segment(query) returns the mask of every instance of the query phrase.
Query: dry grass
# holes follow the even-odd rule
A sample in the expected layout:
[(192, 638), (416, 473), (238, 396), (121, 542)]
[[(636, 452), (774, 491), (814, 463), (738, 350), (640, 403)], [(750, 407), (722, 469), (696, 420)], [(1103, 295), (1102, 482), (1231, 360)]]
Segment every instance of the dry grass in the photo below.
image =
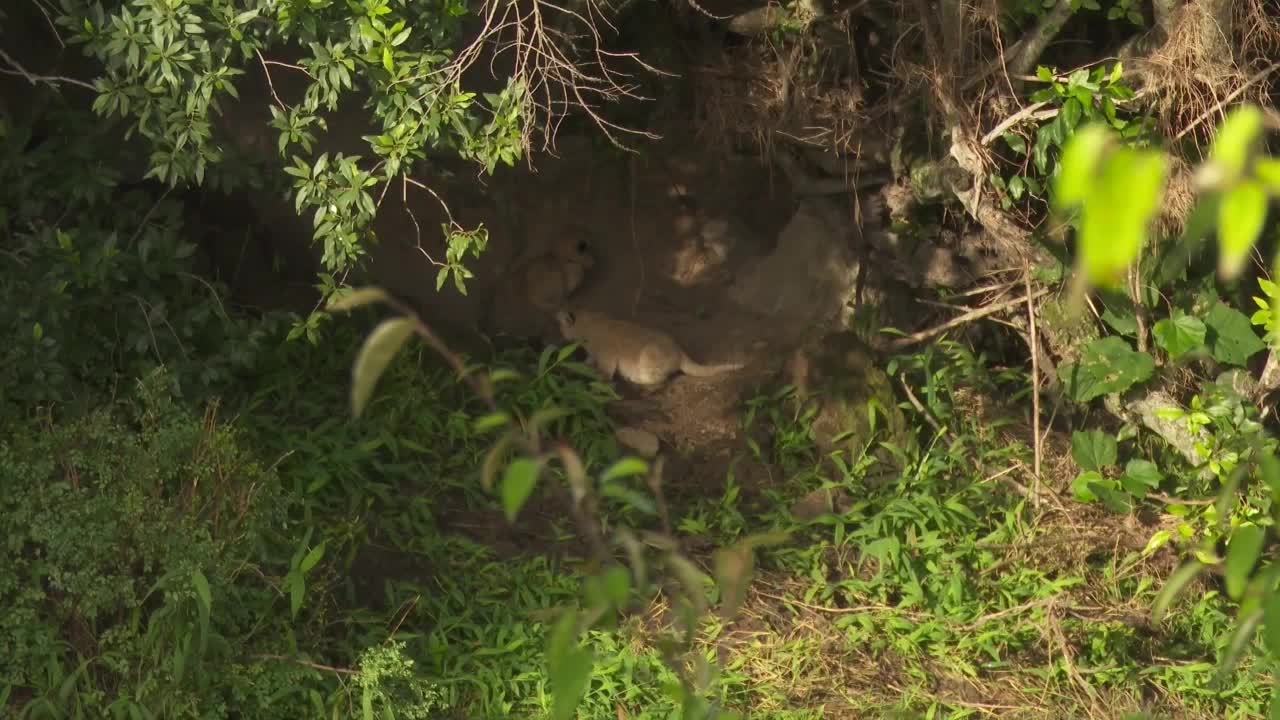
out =
[(1280, 18), (1270, 0), (1245, 0), (1234, 4), (1231, 29), (1220, 28), (1201, 3), (1188, 3), (1176, 20), (1165, 44), (1151, 53), (1143, 62), (1147, 93), (1156, 99), (1153, 104), (1163, 132), (1170, 137), (1191, 136), (1201, 148), (1212, 138), (1214, 123), (1204, 121), (1204, 115), (1221, 117), (1232, 97), (1241, 102), (1267, 102), (1266, 85), (1250, 82), (1254, 73), (1273, 62), (1280, 47)]
[(779, 44), (763, 38), (725, 52), (717, 63), (694, 68), (692, 77), (697, 104), (694, 130), (701, 141), (725, 149), (739, 143), (752, 145), (767, 156), (780, 139), (845, 155), (856, 154), (867, 121), (861, 86), (833, 67), (831, 50), (822, 48), (811, 36), (797, 36)]

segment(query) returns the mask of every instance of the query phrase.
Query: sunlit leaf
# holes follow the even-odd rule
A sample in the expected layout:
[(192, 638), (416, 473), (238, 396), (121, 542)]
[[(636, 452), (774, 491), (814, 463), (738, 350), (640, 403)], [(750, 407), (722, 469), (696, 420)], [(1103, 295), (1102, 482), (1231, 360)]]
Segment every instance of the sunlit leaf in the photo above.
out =
[(1257, 107), (1246, 105), (1233, 110), (1222, 122), (1216, 134), (1210, 156), (1210, 162), (1217, 166), (1222, 175), (1221, 180), (1230, 185), (1245, 172), (1251, 155), (1254, 149), (1261, 140), (1264, 121), (1263, 113)]
[(1123, 392), (1134, 385), (1150, 378), (1154, 371), (1154, 361), (1150, 354), (1132, 349), (1127, 341), (1120, 337), (1109, 336), (1089, 343), (1077, 361), (1061, 364), (1058, 368), (1059, 377), (1073, 400), (1083, 403), (1111, 393)]
[(1074, 431), (1071, 438), (1072, 449), (1072, 456), (1076, 463), (1082, 470), (1091, 471), (1096, 471), (1115, 464), (1117, 459), (1117, 442), (1115, 436), (1098, 430)]
[(499, 490), (504, 511), (509, 522), (513, 521), (530, 496), (536, 484), (542, 465), (539, 460), (527, 458), (518, 458), (507, 467), (500, 485)]
[(331, 312), (338, 312), (350, 310), (354, 308), (376, 302), (386, 302), (389, 298), (385, 291), (376, 287), (356, 289), (331, 296), (327, 308)]
[(1225, 578), (1227, 593), (1232, 599), (1239, 600), (1243, 593), (1251, 572), (1261, 551), (1264, 534), (1262, 528), (1252, 524), (1245, 524), (1236, 528), (1229, 541), (1225, 569)]
[(382, 321), (367, 338), (353, 366), (351, 397), (353, 413), (356, 418), (361, 416), (380, 377), (414, 329), (414, 321), (408, 318), (398, 317)]
[(1200, 319), (1175, 310), (1172, 317), (1159, 320), (1153, 328), (1152, 333), (1157, 345), (1175, 359), (1205, 344), (1207, 329), (1205, 323)]
[(1241, 367), (1245, 366), (1251, 357), (1266, 348), (1247, 316), (1222, 302), (1217, 302), (1204, 318), (1207, 329), (1206, 344), (1213, 357), (1220, 362)]
[(1148, 225), (1163, 197), (1166, 161), (1163, 155), (1154, 151), (1120, 148), (1113, 151), (1101, 164), (1100, 172), (1079, 180), (1084, 200), (1078, 237), (1080, 263), (1087, 281), (1094, 286), (1108, 287), (1118, 284), (1128, 266), (1137, 259), (1146, 241)]
[(1073, 135), (1064, 147), (1059, 160), (1060, 171), (1055, 182), (1055, 200), (1065, 208), (1080, 204), (1089, 197), (1098, 170), (1110, 140), (1110, 132), (1104, 125), (1092, 124), (1081, 129)]
[(600, 483), (607, 483), (620, 478), (638, 475), (642, 475), (648, 472), (649, 466), (644, 460), (634, 457), (624, 457), (612, 465), (601, 474)]
[(1245, 180), (1227, 190), (1219, 207), (1218, 226), (1219, 250), (1219, 272), (1225, 278), (1233, 277), (1241, 271), (1253, 246), (1261, 232), (1266, 220), (1268, 199), (1267, 194), (1262, 185), (1255, 181)]
[(1162, 620), (1174, 600), (1189, 583), (1198, 576), (1205, 566), (1197, 560), (1191, 560), (1172, 573), (1168, 580), (1155, 599), (1152, 610), (1152, 621), (1157, 623)]

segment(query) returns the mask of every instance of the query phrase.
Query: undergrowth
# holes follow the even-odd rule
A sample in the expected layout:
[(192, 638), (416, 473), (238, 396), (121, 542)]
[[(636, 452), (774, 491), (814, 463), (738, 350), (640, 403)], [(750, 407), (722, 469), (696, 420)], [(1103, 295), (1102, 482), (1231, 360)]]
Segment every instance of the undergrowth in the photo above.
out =
[[(359, 716), (364, 706), (406, 717), (543, 717), (551, 701), (543, 655), (549, 608), (575, 601), (583, 580), (572, 533), (553, 495), (530, 505), (514, 527), (502, 522), (496, 500), (477, 490), (477, 469), (489, 438), (473, 426), (482, 409), (432, 356), (405, 352), (386, 376), (370, 413), (359, 423), (344, 418), (346, 357), (290, 342), (261, 362), (272, 370), (252, 391), (197, 413), (175, 402), (162, 375), (152, 375), (127, 398), (81, 417), (38, 417), (3, 443), (7, 551), (19, 559), (1, 577), (4, 694), (27, 717), (234, 717)], [(1231, 618), (1230, 605), (1213, 589), (1184, 601), (1164, 626), (1149, 626), (1145, 611), (1172, 565), (1168, 550), (1145, 551), (1155, 528), (1088, 506), (1036, 508), (1003, 477), (979, 472), (1028, 462), (1029, 448), (967, 407), (973, 388), (1012, 389), (1018, 377), (990, 377), (979, 358), (946, 344), (900, 362), (940, 431), (926, 431), (890, 477), (872, 456), (823, 458), (783, 403), (766, 406), (756, 420), (788, 445), (781, 483), (753, 499), (729, 476), (721, 493), (673, 510), (681, 526), (726, 543), (750, 528), (789, 529), (792, 542), (761, 553), (757, 578), (738, 618), (705, 620), (698, 647), (721, 665), (713, 694), (754, 717), (1117, 717), (1120, 710), (1186, 717), (1257, 717), (1269, 692), (1266, 660), (1252, 660), (1219, 687), (1210, 682)], [(678, 718), (675, 680), (656, 641), (670, 611), (662, 597), (587, 640), (598, 660), (579, 717)], [(617, 453), (602, 408), (606, 389), (558, 366), (554, 355), (521, 354), (503, 361), (525, 375), (506, 386), (506, 400), (529, 413), (552, 397), (574, 410), (556, 429), (598, 463)], [(801, 523), (787, 510), (798, 498), (823, 487), (854, 498), (844, 511)]]

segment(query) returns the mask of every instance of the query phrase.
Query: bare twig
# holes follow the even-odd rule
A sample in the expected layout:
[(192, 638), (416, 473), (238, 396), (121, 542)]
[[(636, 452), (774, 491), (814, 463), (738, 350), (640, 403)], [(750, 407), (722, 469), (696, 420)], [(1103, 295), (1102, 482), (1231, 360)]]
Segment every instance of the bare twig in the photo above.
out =
[(1040, 428), (1040, 381), (1038, 344), (1035, 303), (1032, 294), (1030, 266), (1027, 265), (1024, 276), (1031, 351), (1033, 395), (1032, 396), (1033, 410), (1033, 477), (1035, 484), (1033, 488), (1036, 497), (1039, 497), (1041, 481), (1042, 451)]
[(348, 676), (355, 676), (360, 674), (359, 671), (346, 668), (325, 665), (282, 655), (274, 654), (255, 654), (251, 657), (258, 659), (286, 662), (313, 669)]
[(92, 91), (97, 92), (97, 87), (90, 83), (70, 77), (62, 76), (41, 75), (30, 72), (5, 51), (0, 48), (0, 59), (10, 66), (11, 70), (0, 69), (0, 73), (19, 76), (24, 78), (34, 86), (42, 83), (55, 87), (62, 83), (78, 86)]
[(895, 339), (889, 343), (889, 348), (900, 349), (934, 337), (954, 328), (1025, 303), (1040, 297), (1050, 292), (1048, 288), (1042, 288), (1029, 297), (1025, 296), (994, 304), (968, 312), (938, 326)]
[(1028, 120), (1043, 120), (1056, 116), (1059, 108), (1051, 108), (1047, 110), (1042, 110), (1048, 103), (1048, 101), (1040, 101), (1027, 106), (1007, 118), (986, 134), (980, 142), (983, 146), (988, 145), (1018, 123)]
[(271, 95), (275, 101), (282, 110), (288, 111), (290, 107), (281, 100), (276, 91), (267, 61), (259, 50), (255, 48), (255, 52), (261, 64), (266, 77)]

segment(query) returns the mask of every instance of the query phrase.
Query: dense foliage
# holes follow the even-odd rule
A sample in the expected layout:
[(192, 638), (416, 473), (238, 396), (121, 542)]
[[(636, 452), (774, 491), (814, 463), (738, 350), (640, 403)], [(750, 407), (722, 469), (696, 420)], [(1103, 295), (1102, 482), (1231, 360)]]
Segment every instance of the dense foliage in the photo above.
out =
[[(491, 173), (528, 153), (532, 128), (552, 111), (537, 73), (520, 64), (489, 94), (464, 86), (464, 72), (484, 55), (467, 21), (496, 7), (402, 1), (66, 0), (47, 22), (93, 65), (92, 101), (77, 101), (67, 78), (37, 76), (5, 52), (0, 69), (32, 85), (33, 101), (0, 107), (0, 322), (12, 334), (0, 353), (0, 608), (0, 712), (22, 717), (737, 718), (1049, 716), (1258, 717), (1271, 708), (1280, 664), (1280, 564), (1273, 556), (1280, 483), (1267, 381), (1280, 303), (1268, 262), (1247, 262), (1275, 245), (1269, 205), (1280, 192), (1280, 166), (1267, 150), (1275, 112), (1246, 108), (1227, 116), (1197, 176), (1198, 203), (1176, 232), (1152, 229), (1179, 151), (1118, 61), (1061, 73), (1044, 64), (1018, 82), (1034, 112), (1001, 126), (999, 156), (978, 187), (1006, 210), (1050, 220), (1026, 241), (1044, 254), (1021, 281), (1071, 289), (1033, 313), (1077, 349), (1053, 370), (1069, 432), (1041, 429), (1042, 375), (948, 338), (882, 358), (898, 407), (862, 407), (873, 435), (823, 451), (810, 406), (786, 383), (764, 388), (743, 407), (743, 442), (712, 487), (663, 489), (661, 466), (623, 455), (605, 406), (617, 395), (566, 348), (516, 349), (475, 364), (442, 348), (418, 317), (380, 292), (341, 286), (366, 253), (387, 187), (410, 187), (414, 169), (461, 159)], [(324, 291), (346, 312), (299, 316), (237, 308), (209, 270), (201, 242), (227, 229), (200, 211), (197, 197), (241, 188), (282, 192), (313, 226)], [(486, 232), (449, 223), (434, 283), (465, 287)], [(1034, 35), (1063, 10), (1051, 3), (1004, 2), (997, 26)], [(335, 152), (325, 115), (357, 107), (366, 154)], [(270, 135), (240, 114), (239, 91), (251, 72), (267, 80)], [(1107, 28), (1143, 24), (1136, 2), (1057, 4), (1097, 15)], [(820, 36), (794, 6), (769, 40), (796, 43)], [(1022, 484), (1020, 473), (1046, 463), (1069, 469), (1058, 489)], [(894, 410), (907, 419), (904, 437), (878, 424)]]

